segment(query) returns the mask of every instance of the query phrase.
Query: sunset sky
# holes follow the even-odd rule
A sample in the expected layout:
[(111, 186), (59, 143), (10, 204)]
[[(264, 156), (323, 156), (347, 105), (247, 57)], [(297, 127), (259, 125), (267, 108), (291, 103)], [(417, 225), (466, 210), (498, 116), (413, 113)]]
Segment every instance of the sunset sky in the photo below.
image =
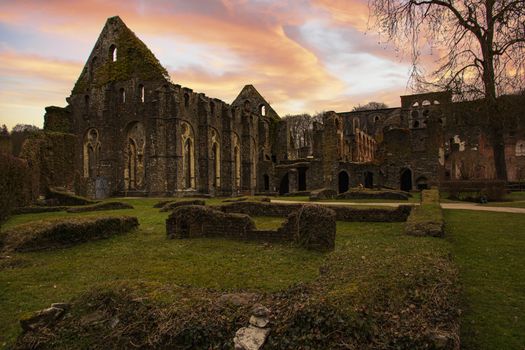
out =
[(45, 105), (64, 106), (74, 84), (108, 17), (118, 15), (146, 44), (169, 71), (173, 82), (231, 103), (245, 84), (253, 84), (272, 105), (281, 116), (297, 113), (315, 113), (325, 110), (348, 111), (355, 105), (375, 101), (385, 102), (390, 106), (399, 106), (399, 96), (411, 92), (406, 89), (410, 66), (408, 59), (380, 41), (373, 28), (368, 30), (368, 10), (366, 0), (189, 0), (67, 1), (63, 0), (29, 1), (0, 0), (0, 124), (7, 124), (9, 128), (20, 122), (42, 126)]

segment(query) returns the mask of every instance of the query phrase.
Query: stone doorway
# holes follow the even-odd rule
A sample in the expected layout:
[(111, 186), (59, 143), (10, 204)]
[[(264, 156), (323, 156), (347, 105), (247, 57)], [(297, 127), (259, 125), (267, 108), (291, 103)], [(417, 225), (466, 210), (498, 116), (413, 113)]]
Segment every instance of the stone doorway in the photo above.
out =
[(279, 194), (282, 195), (289, 193), (289, 175), (287, 172), (283, 177), (280, 184), (279, 190)]
[(306, 191), (307, 187), (306, 180), (306, 172), (307, 168), (301, 167), (297, 169), (298, 171), (298, 191)]
[(407, 191), (407, 192), (411, 191), (413, 187), (412, 180), (412, 171), (407, 168), (402, 170), (400, 178), (400, 189), (403, 191)]
[(365, 172), (364, 173), (364, 187), (367, 188), (373, 188), (374, 186), (374, 175), (372, 172), (368, 171), (367, 171)]
[(338, 192), (341, 193), (347, 192), (349, 189), (349, 177), (347, 172), (345, 171), (341, 171), (338, 176)]

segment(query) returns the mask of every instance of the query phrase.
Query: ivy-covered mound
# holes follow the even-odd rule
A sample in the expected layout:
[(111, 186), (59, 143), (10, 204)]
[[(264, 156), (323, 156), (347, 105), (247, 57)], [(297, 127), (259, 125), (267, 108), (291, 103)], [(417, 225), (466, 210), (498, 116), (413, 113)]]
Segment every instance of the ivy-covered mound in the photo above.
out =
[(68, 208), (66, 211), (70, 213), (75, 213), (95, 211), (115, 210), (128, 209), (133, 209), (134, 207), (128, 203), (113, 201), (111, 202), (107, 202), (97, 203), (92, 205), (73, 207)]
[(26, 252), (58, 248), (65, 247), (88, 241), (107, 238), (113, 235), (129, 232), (129, 231), (138, 227), (139, 223), (137, 217), (109, 217), (91, 217), (68, 219), (60, 219), (36, 221), (25, 224), (19, 225), (12, 229), (0, 233), (0, 251), (9, 252), (13, 251)]
[(152, 348), (189, 349), (232, 349), (235, 332), (248, 324), (249, 310), (256, 303), (261, 303), (271, 310), (270, 326), (271, 332), (263, 349), (459, 349), (457, 272), (450, 258), (448, 242), (441, 240), (423, 240), (399, 234), (395, 240), (373, 239), (374, 253), (370, 255), (370, 240), (354, 240), (353, 244), (363, 245), (358, 248), (342, 247), (329, 255), (318, 279), (310, 283), (295, 286), (281, 292), (252, 294), (243, 292), (224, 294), (218, 291), (157, 283), (134, 285), (123, 283), (99, 286), (72, 301), (70, 309), (62, 315), (23, 333), (18, 339), (14, 349), (24, 349), (37, 346), (44, 348), (91, 349)]

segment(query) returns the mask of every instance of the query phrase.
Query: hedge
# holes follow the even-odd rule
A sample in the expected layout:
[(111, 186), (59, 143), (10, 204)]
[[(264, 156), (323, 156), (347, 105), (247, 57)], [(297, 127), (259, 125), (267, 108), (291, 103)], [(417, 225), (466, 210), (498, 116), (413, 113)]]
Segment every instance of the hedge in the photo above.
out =
[(490, 201), (501, 201), (504, 197), (506, 193), (506, 182), (501, 180), (482, 180), (470, 181), (464, 180), (466, 181), (450, 181), (442, 182), (440, 185), (441, 190), (449, 192), (449, 198), (459, 200), (479, 202), (484, 199)]
[(14, 208), (24, 206), (29, 204), (31, 200), (30, 186), (31, 182), (31, 175), (26, 161), (7, 154), (0, 154), (0, 224), (10, 216)]
[(394, 190), (377, 190), (356, 188), (343, 193), (337, 195), (337, 199), (377, 199), (400, 200), (408, 200), (409, 197), (411, 197), (411, 194), (407, 192)]
[(14, 251), (25, 252), (42, 250), (65, 247), (88, 241), (107, 238), (113, 235), (129, 232), (131, 230), (138, 227), (138, 219), (134, 217), (120, 216), (122, 217), (107, 217), (46, 220), (36, 221), (25, 224), (19, 225), (0, 234), (0, 246), (3, 251)]
[(424, 236), (443, 237), (444, 233), (444, 222), (442, 209), (439, 202), (439, 191), (435, 189), (423, 190), (421, 197), (421, 204), (413, 209), (405, 225), (405, 233), (409, 235), (420, 236)]
[(120, 202), (104, 202), (91, 205), (87, 206), (71, 207), (66, 210), (69, 213), (77, 213), (82, 212), (99, 211), (110, 210), (131, 209), (135, 208), (131, 205), (126, 203)]

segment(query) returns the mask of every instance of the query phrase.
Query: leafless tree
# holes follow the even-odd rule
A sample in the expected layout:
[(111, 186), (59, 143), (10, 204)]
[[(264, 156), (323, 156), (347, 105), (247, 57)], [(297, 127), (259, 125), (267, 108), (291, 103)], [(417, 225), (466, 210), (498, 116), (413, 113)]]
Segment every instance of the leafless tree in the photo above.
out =
[(359, 104), (357, 106), (353, 107), (352, 111), (365, 111), (370, 110), (383, 109), (388, 108), (388, 105), (382, 102), (378, 102), (372, 101), (363, 105)]
[[(386, 34), (388, 39), (405, 48), (408, 41), (414, 67), (411, 81), (417, 90), (431, 86), (449, 90), (463, 98), (483, 98), (491, 132), (496, 173), (499, 179), (507, 180), (507, 174), (504, 150), (503, 121), (499, 114), (498, 96), (508, 93), (513, 93), (522, 89), (524, 85), (525, 65), (525, 0), (369, 0), (370, 12), (380, 33)], [(421, 56), (428, 48), (437, 52), (439, 66), (434, 72), (427, 74), (421, 70)]]
[(291, 142), (295, 148), (299, 148), (303, 147), (310, 146), (312, 142), (313, 118), (308, 114), (301, 114), (297, 115), (288, 115), (284, 117), (288, 124), (290, 135), (292, 139)]

